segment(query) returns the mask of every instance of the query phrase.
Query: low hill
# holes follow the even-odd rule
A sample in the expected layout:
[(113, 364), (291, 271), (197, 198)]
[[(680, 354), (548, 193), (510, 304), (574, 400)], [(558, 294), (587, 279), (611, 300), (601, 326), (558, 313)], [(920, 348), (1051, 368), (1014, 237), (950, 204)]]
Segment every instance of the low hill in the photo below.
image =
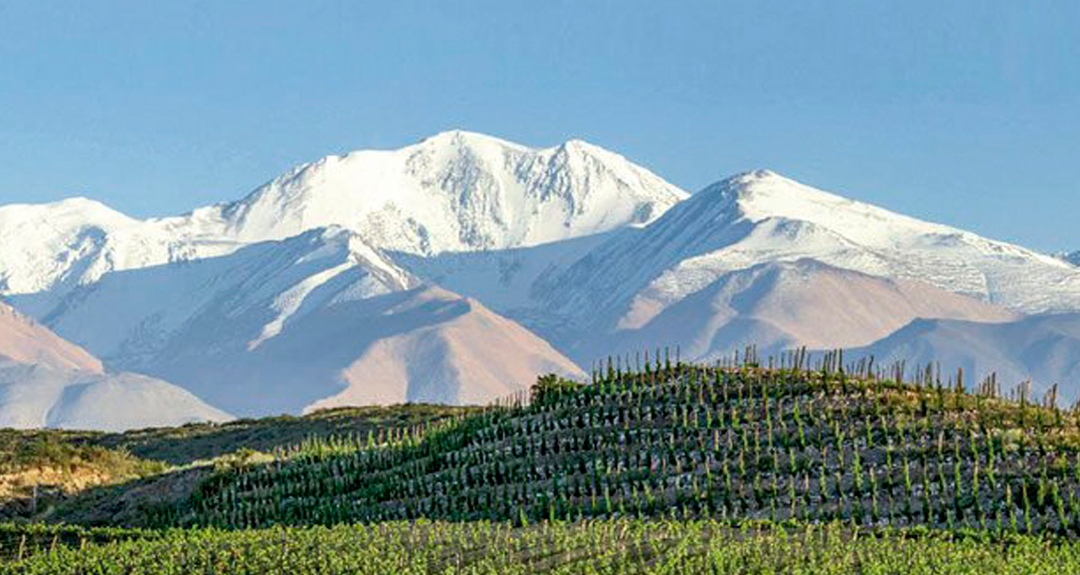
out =
[[(1063, 534), (1080, 533), (1078, 414), (1034, 404), (1026, 394), (1005, 400), (990, 382), (973, 391), (924, 371), (910, 384), (874, 371), (868, 363), (842, 370), (840, 356), (832, 354), (815, 370), (807, 370), (802, 356), (790, 357), (784, 367), (713, 367), (655, 362), (633, 372), (612, 366), (590, 386), (549, 377), (534, 389), (530, 403), (523, 398), (468, 416), (395, 432), (384, 442), (352, 436), (308, 444), (280, 454), (275, 461), (243, 463), (219, 470), (200, 481), (188, 498), (111, 516), (132, 525), (206, 525), (235, 528), (291, 524), (326, 524), (424, 518), (450, 520), (507, 520), (522, 524), (539, 520), (626, 516), (823, 522), (836, 520), (869, 526), (968, 528)], [(80, 521), (93, 516), (76, 504), (57, 517)], [(93, 505), (107, 509), (110, 500), (99, 497)]]
[(308, 441), (318, 441), (341, 435), (372, 436), (376, 439), (395, 430), (467, 414), (474, 408), (416, 404), (395, 406), (327, 409), (307, 415), (235, 420), (225, 423), (193, 423), (177, 427), (150, 428), (117, 433), (57, 430), (0, 430), (0, 517), (32, 517), (47, 513), (58, 503), (98, 490), (104, 493), (112, 493), (104, 487), (165, 478), (167, 483), (177, 484), (180, 491), (191, 488), (190, 479), (204, 477), (213, 471), (215, 466), (290, 448)]
[(115, 434), (96, 434), (84, 441), (109, 448), (125, 450), (141, 458), (182, 466), (201, 461), (207, 461), (241, 450), (252, 450), (267, 453), (296, 446), (306, 441), (319, 441), (346, 435), (365, 437), (370, 433), (377, 436), (398, 429), (419, 426), (479, 411), (477, 407), (462, 407), (428, 404), (406, 404), (391, 406), (348, 407), (320, 410), (303, 416), (283, 416), (253, 419), (241, 419), (222, 424), (206, 423), (172, 427), (151, 428)]

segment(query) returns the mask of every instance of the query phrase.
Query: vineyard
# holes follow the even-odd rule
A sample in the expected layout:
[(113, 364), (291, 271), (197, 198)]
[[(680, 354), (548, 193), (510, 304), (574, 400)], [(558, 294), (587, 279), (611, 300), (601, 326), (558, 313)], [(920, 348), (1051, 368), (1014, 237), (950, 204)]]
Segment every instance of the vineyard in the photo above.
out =
[(64, 518), (74, 522), (99, 523), (117, 519), (112, 509), (88, 510), (85, 501), (90, 494), (108, 500), (110, 491), (124, 491), (128, 500), (134, 487), (154, 482), (168, 485), (171, 489), (239, 461), (271, 458), (270, 453), (284, 450), (303, 442), (339, 436), (412, 427), (470, 413), (480, 408), (417, 404), (338, 408), (318, 411), (302, 416), (285, 416), (238, 420), (227, 423), (194, 423), (172, 428), (154, 428), (115, 433), (51, 429), (37, 430), (0, 429), (0, 521), (35, 520), (42, 516), (50, 517), (55, 507), (76, 498), (84, 513)]
[(230, 531), (208, 528), (157, 532), (117, 530), (30, 529), (32, 539), (5, 537), (8, 562), (0, 561), (0, 574), (36, 575), (162, 573), (330, 575), (334, 574), (423, 575), (452, 573), (484, 575), (568, 574), (652, 574), (773, 573), (843, 575), (856, 573), (1056, 575), (1080, 571), (1080, 543), (1049, 541), (1039, 536), (1011, 535), (989, 541), (974, 534), (914, 530), (865, 532), (847, 525), (831, 524), (796, 527), (754, 522), (734, 527), (719, 521), (646, 521), (619, 519), (570, 523), (552, 522), (516, 528), (502, 522), (394, 522), (326, 527), (291, 527)]
[(929, 369), (907, 384), (899, 371), (889, 378), (865, 364), (843, 368), (839, 355), (828, 356), (816, 370), (803, 369), (804, 358), (796, 354), (782, 367), (764, 368), (751, 361), (735, 366), (703, 366), (658, 360), (633, 370), (609, 364), (590, 386), (548, 378), (528, 397), (517, 397), (482, 412), (383, 435), (348, 436), (308, 442), (281, 454), (273, 461), (239, 466), (214, 475), (181, 504), (148, 510), (142, 527), (207, 526), (231, 529), (273, 526), (414, 520), (493, 521), (525, 526), (540, 521), (626, 518), (683, 520), (841, 522), (866, 528), (918, 526), (1074, 537), (1080, 533), (1080, 420), (1074, 412), (1056, 407), (1052, 394), (1036, 405), (1022, 387), (1013, 399), (1003, 398), (992, 380), (968, 391), (960, 374), (946, 382)]
[[(110, 439), (189, 462), (195, 452), (219, 454), (213, 461), (169, 467), (157, 475), (76, 497), (36, 518), (55, 524), (0, 525), (0, 573), (511, 573), (1080, 573), (1080, 409), (1058, 407), (1054, 390), (1037, 401), (1025, 386), (1004, 396), (993, 378), (969, 389), (961, 372), (945, 378), (929, 367), (906, 379), (903, 365), (883, 372), (868, 362), (845, 366), (841, 354), (829, 354), (810, 369), (804, 352), (762, 367), (749, 351), (743, 361), (708, 366), (673, 362), (667, 355), (607, 362), (588, 385), (545, 375), (531, 390), (482, 409), (440, 411), (430, 406), (328, 414), (284, 422), (294, 430), (274, 432), (256, 420), (215, 428), (152, 430)], [(256, 433), (269, 451), (222, 452)], [(318, 430), (300, 441), (280, 442), (303, 429)]]

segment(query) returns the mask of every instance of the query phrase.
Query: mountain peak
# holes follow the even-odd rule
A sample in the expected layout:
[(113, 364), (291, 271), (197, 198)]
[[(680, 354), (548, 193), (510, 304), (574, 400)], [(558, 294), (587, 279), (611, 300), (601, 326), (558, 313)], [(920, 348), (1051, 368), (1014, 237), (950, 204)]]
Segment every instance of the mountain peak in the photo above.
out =
[(576, 138), (572, 138), (557, 146), (558, 149), (569, 151), (587, 152), (593, 152), (599, 150), (603, 152), (603, 153), (614, 154), (614, 153), (593, 144), (582, 139)]
[(44, 206), (55, 209), (110, 209), (104, 204), (85, 196), (73, 196), (44, 204)]
[(753, 182), (778, 178), (787, 179), (775, 171), (768, 169), (755, 169), (737, 173), (726, 179), (744, 182)]
[(418, 254), (512, 248), (569, 239), (651, 221), (685, 197), (686, 193), (623, 157), (575, 139), (555, 148), (531, 148), (474, 132), (452, 129), (395, 151), (357, 151), (344, 156), (335, 156), (294, 169), (251, 193), (247, 198), (222, 208), (221, 215), (229, 234), (243, 241), (283, 239), (308, 229), (336, 224), (357, 231), (371, 244), (382, 249)]
[(18, 204), (0, 205), (0, 221), (8, 225), (13, 225), (20, 220), (48, 218), (76, 217), (99, 221), (126, 223), (134, 220), (101, 202), (82, 196), (75, 196), (52, 202), (36, 204)]
[(520, 144), (492, 135), (460, 129), (452, 129), (426, 137), (417, 144), (405, 148), (422, 147), (442, 149), (453, 148), (466, 148), (474, 151), (483, 150), (496, 150), (511, 151), (525, 154), (548, 155), (557, 155), (561, 153), (586, 154), (608, 158), (616, 158), (622, 161), (627, 161), (623, 156), (580, 138), (571, 138), (561, 143), (546, 147), (537, 147)]
[(446, 146), (469, 147), (477, 147), (492, 146), (517, 149), (527, 149), (527, 147), (504, 139), (482, 133), (459, 129), (452, 129), (429, 136), (421, 140), (417, 146), (432, 146), (441, 147)]
[(724, 212), (733, 211), (735, 217), (754, 222), (769, 220), (783, 220), (801, 222), (831, 231), (859, 244), (871, 246), (892, 245), (897, 238), (908, 238), (927, 235), (942, 238), (942, 241), (955, 241), (961, 238), (974, 238), (971, 234), (948, 226), (922, 221), (872, 205), (809, 186), (769, 170), (760, 169), (737, 174), (720, 181), (698, 192), (695, 197), (702, 196), (704, 201), (718, 205)]
[(808, 186), (768, 169), (756, 169), (735, 174), (707, 187), (699, 193), (719, 193), (726, 197), (743, 202), (769, 200), (785, 201), (792, 200), (827, 202), (851, 202), (846, 198)]

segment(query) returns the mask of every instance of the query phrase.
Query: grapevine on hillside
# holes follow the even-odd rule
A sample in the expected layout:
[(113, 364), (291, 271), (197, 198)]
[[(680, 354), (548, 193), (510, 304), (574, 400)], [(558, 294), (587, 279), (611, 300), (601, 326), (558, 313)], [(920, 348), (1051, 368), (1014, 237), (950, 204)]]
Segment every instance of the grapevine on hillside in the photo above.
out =
[(804, 352), (762, 368), (751, 348), (738, 364), (694, 365), (656, 354), (631, 370), (631, 360), (608, 361), (587, 386), (547, 377), (529, 395), (519, 394), (477, 413), (408, 429), (306, 442), (282, 453), (272, 463), (240, 466), (218, 473), (183, 504), (154, 510), (149, 526), (198, 525), (232, 528), (426, 519), (508, 521), (523, 525), (544, 520), (631, 517), (645, 518), (845, 522), (867, 527), (968, 528), (1074, 537), (1080, 533), (1077, 433), (1080, 420), (1074, 411), (1060, 409), (1053, 394), (1040, 406), (1023, 387), (1013, 399), (1002, 397), (993, 379), (969, 393), (960, 374), (948, 382), (932, 369), (918, 370), (914, 382), (904, 382), (902, 364), (886, 375), (867, 362), (845, 367), (841, 353), (829, 354), (812, 370)]

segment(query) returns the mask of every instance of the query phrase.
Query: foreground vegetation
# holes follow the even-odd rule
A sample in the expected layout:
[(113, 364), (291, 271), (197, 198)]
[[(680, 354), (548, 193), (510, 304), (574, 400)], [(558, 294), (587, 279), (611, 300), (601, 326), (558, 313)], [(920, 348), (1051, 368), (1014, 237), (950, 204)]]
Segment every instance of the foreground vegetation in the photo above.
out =
[(296, 445), (304, 441), (351, 435), (365, 436), (369, 433), (385, 433), (389, 430), (418, 426), (477, 411), (477, 408), (424, 404), (409, 405), (349, 407), (320, 410), (304, 416), (283, 416), (252, 419), (241, 419), (221, 424), (199, 423), (171, 428), (156, 428), (101, 435), (90, 439), (90, 443), (108, 448), (125, 450), (140, 458), (163, 462), (173, 465), (183, 465), (209, 460), (241, 450), (249, 450), (269, 453)]
[(347, 435), (387, 434), (395, 429), (419, 426), (476, 410), (471, 408), (430, 405), (402, 405), (328, 409), (303, 416), (287, 416), (238, 420), (222, 424), (200, 423), (168, 428), (156, 428), (117, 433), (59, 430), (0, 430), (0, 519), (52, 519), (53, 510), (58, 504), (82, 497), (98, 499), (123, 490), (108, 486), (136, 486), (160, 480), (171, 488), (186, 489), (193, 481), (239, 462), (272, 459), (272, 453), (287, 450), (306, 441), (315, 441)]
[(153, 532), (113, 530), (74, 532), (70, 529), (38, 529), (35, 547), (13, 533), (4, 533), (5, 550), (19, 554), (0, 564), (0, 573), (51, 574), (203, 573), (208, 574), (399, 574), (619, 574), (777, 573), (834, 575), (859, 573), (1055, 575), (1080, 572), (1080, 544), (1029, 536), (983, 537), (976, 533), (933, 532), (926, 530), (864, 530), (844, 524), (788, 526), (765, 523), (745, 523), (738, 527), (715, 521), (664, 521), (604, 520), (574, 523), (548, 522), (523, 528), (499, 523), (393, 522), (363, 525), (227, 531), (200, 529)]
[(0, 517), (31, 517), (48, 507), (48, 502), (104, 484), (131, 481), (165, 472), (169, 466), (162, 462), (141, 459), (122, 449), (113, 449), (72, 439), (75, 434), (68, 435), (63, 432), (0, 430)]

